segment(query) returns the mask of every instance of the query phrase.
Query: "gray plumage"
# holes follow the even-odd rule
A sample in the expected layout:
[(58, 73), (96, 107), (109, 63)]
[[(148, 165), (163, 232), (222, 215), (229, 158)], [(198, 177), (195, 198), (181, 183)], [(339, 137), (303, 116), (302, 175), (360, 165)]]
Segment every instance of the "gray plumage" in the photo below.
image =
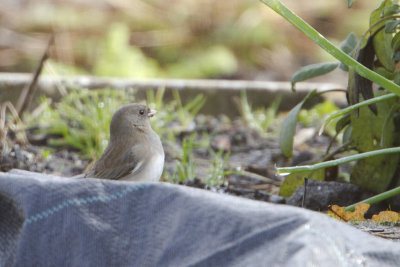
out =
[(138, 104), (130, 104), (121, 108), (114, 114), (110, 124), (110, 140), (106, 149), (98, 161), (94, 164), (90, 170), (85, 173), (85, 177), (92, 177), (106, 179), (113, 179), (137, 181), (158, 181), (163, 171), (164, 159), (164, 151), (159, 137), (152, 129), (150, 123), (149, 118), (155, 114), (155, 111), (148, 108), (144, 105)]

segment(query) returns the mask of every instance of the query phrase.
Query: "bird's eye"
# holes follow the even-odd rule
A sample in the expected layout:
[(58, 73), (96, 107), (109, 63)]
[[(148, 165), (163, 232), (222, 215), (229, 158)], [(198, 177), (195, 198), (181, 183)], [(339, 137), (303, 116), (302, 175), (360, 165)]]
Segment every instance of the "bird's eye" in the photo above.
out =
[(139, 114), (142, 115), (146, 112), (142, 109), (140, 111), (139, 109)]

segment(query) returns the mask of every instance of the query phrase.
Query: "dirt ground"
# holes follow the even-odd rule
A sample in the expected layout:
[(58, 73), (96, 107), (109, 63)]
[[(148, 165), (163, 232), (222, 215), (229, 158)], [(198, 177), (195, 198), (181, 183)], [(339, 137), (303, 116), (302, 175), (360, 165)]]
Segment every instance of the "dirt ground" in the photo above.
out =
[[(228, 124), (216, 118), (202, 116), (195, 119), (195, 126), (189, 131), (183, 131), (176, 136), (174, 143), (170, 140), (162, 140), (166, 156), (163, 178), (167, 182), (176, 170), (176, 164), (181, 158), (182, 145), (183, 139), (195, 134), (195, 142), (200, 142), (207, 136), (211, 148), (194, 148), (193, 153), (196, 170), (195, 178), (187, 181), (175, 181), (185, 185), (228, 193), (249, 198), (280, 203), (284, 203), (285, 199), (278, 196), (279, 188), (284, 178), (275, 174), (275, 166), (288, 166), (294, 164), (300, 164), (320, 157), (331, 139), (327, 136), (318, 136), (316, 132), (311, 130), (304, 135), (305, 129), (299, 131), (298, 138), (302, 138), (303, 142), (295, 148), (293, 159), (288, 159), (283, 156), (279, 147), (277, 132), (261, 135), (256, 131), (249, 128), (243, 120), (237, 119)], [(3, 154), (0, 165), (0, 170), (6, 172), (14, 168), (69, 177), (83, 173), (87, 167), (90, 161), (81, 157), (78, 151), (65, 147), (51, 147), (47, 141), (55, 136), (37, 135), (32, 131), (27, 131), (28, 142), (24, 145), (14, 144), (8, 153)], [(218, 178), (213, 187), (207, 180), (210, 176), (210, 167), (217, 151), (223, 151), (222, 157), (229, 152), (229, 159), (224, 169), (235, 172)]]

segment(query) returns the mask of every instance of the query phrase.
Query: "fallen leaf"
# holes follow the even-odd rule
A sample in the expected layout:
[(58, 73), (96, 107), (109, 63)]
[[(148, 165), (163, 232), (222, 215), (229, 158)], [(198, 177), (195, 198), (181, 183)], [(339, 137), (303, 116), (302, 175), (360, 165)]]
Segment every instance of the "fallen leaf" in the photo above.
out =
[(392, 211), (382, 211), (377, 215), (373, 215), (372, 217), (372, 221), (374, 221), (378, 223), (385, 222), (394, 222), (394, 223), (399, 221), (400, 219), (400, 214), (396, 212)]
[(364, 215), (371, 205), (366, 203), (362, 203), (356, 206), (354, 211), (345, 211), (345, 207), (341, 207), (337, 205), (333, 205), (329, 206), (328, 216), (329, 215), (330, 215), (339, 220), (347, 222), (350, 221), (365, 221)]

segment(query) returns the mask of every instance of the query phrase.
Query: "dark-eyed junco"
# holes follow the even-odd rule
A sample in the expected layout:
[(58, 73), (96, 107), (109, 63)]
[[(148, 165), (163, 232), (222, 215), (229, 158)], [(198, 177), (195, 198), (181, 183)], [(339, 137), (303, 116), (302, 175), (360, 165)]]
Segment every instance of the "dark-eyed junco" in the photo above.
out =
[(149, 119), (157, 112), (141, 104), (129, 104), (119, 109), (113, 116), (110, 125), (110, 140), (106, 149), (98, 161), (94, 164), (90, 170), (85, 173), (85, 177), (92, 177), (106, 179), (112, 179), (136, 181), (158, 181), (162, 173), (164, 164), (164, 152), (162, 144), (158, 135), (152, 130)]

